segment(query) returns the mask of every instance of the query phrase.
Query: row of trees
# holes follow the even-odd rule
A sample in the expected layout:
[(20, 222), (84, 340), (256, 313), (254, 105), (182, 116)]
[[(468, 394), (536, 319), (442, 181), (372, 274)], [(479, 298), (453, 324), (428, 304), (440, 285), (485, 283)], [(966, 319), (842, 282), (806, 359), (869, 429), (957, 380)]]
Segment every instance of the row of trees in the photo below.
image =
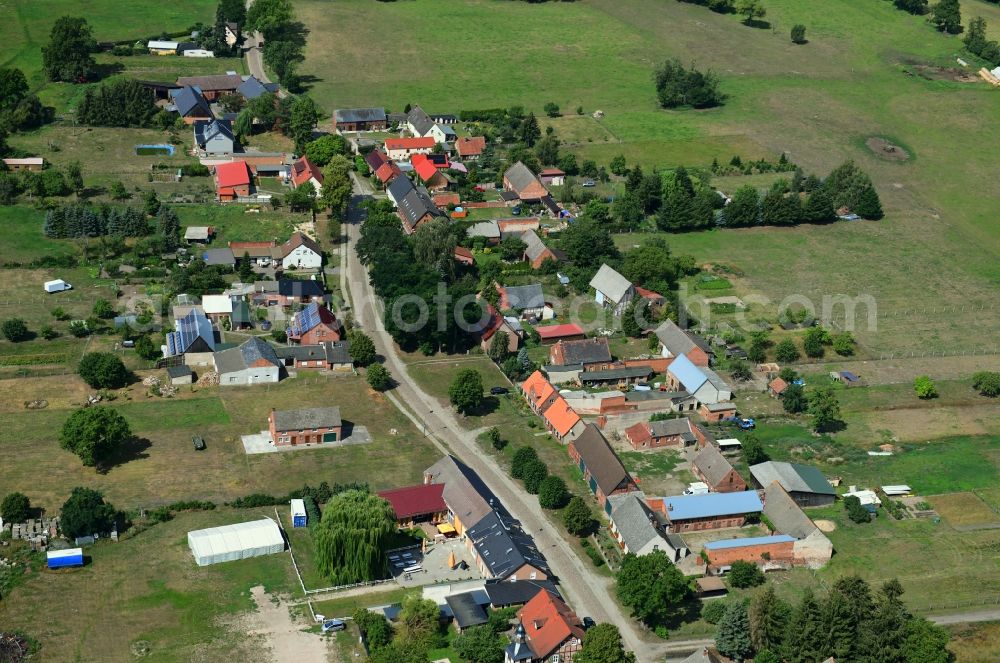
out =
[(122, 237), (139, 237), (148, 235), (151, 231), (150, 223), (144, 210), (128, 206), (107, 206), (95, 207), (85, 204), (78, 203), (53, 208), (46, 213), (43, 232), (46, 237), (57, 239), (88, 237), (97, 237), (107, 235)]
[(87, 88), (77, 108), (76, 114), (78, 122), (85, 125), (111, 127), (145, 127), (150, 125), (158, 110), (155, 103), (152, 91), (133, 78), (118, 77), (101, 83), (99, 86)]
[(889, 580), (875, 594), (865, 580), (857, 576), (847, 576), (836, 580), (826, 597), (817, 597), (810, 590), (794, 605), (782, 600), (770, 586), (755, 594), (749, 602), (738, 600), (727, 603), (718, 623), (716, 646), (720, 653), (733, 659), (770, 663), (817, 663), (832, 657), (838, 661), (862, 663), (946, 663), (953, 659), (946, 648), (949, 637), (945, 630), (924, 619), (911, 615), (901, 600), (903, 589), (897, 580)]
[(63, 197), (75, 192), (82, 193), (84, 189), (84, 185), (80, 163), (73, 162), (64, 169), (48, 168), (40, 172), (24, 170), (15, 173), (0, 171), (0, 204), (7, 205), (13, 204), (19, 195), (26, 194), (36, 198), (53, 197)]
[(291, 91), (299, 91), (303, 82), (297, 71), (298, 64), (304, 60), (303, 50), (305, 46), (306, 28), (295, 19), (294, 9), (290, 0), (261, 0), (252, 4), (246, 12), (245, 29), (249, 32), (259, 31), (264, 38), (263, 53), (264, 62), (277, 76), (280, 82)]
[(962, 30), (959, 0), (942, 0), (931, 6), (927, 0), (892, 0), (895, 7), (899, 9), (915, 15), (930, 15), (928, 20), (939, 30), (951, 34), (959, 34)]
[[(64, 503), (61, 510), (60, 527), (64, 534), (71, 537), (107, 532), (114, 528), (119, 515), (115, 507), (105, 501), (102, 493), (92, 489), (77, 487), (72, 490), (70, 496)], [(6, 523), (22, 523), (32, 516), (32, 511), (29, 498), (21, 492), (13, 492), (6, 495), (0, 503), (0, 517)]]

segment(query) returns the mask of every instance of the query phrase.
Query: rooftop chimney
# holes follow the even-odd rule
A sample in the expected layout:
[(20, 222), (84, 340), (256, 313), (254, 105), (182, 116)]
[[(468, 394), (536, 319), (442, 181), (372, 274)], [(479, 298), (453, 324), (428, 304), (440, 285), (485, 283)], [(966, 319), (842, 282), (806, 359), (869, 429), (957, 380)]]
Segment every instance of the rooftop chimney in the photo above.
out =
[(425, 486), (433, 483), (433, 474), (429, 472), (425, 472), (423, 476)]

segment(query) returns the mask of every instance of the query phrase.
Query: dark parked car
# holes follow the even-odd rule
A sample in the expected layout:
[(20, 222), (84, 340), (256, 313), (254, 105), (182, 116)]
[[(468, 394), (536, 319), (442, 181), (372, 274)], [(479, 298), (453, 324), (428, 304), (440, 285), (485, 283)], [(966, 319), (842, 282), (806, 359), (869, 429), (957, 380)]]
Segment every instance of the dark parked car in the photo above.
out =
[(596, 623), (594, 619), (590, 617), (585, 617), (582, 619), (582, 623), (584, 630), (588, 630), (596, 625)]
[(495, 386), (490, 389), (490, 393), (493, 395), (503, 395), (509, 393), (509, 389), (501, 386)]
[(193, 439), (193, 445), (196, 450), (200, 451), (206, 449), (206, 444), (204, 440), (201, 436), (193, 436), (192, 441)]

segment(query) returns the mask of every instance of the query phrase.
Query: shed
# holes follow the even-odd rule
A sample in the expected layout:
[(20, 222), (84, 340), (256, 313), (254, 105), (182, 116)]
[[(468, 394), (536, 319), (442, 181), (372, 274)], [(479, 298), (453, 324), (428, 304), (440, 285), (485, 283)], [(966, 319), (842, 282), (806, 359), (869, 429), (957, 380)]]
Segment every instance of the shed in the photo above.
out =
[(307, 526), (307, 516), (305, 508), (304, 499), (291, 499), (291, 516), (294, 529)]
[(723, 596), (729, 591), (722, 579), (717, 576), (707, 576), (696, 579), (697, 589), (699, 597), (708, 598)]
[(49, 569), (82, 566), (84, 565), (82, 548), (71, 548), (73, 549), (55, 550), (51, 550), (47, 552), (47, 565)]
[(167, 368), (167, 372), (171, 385), (189, 385), (193, 383), (193, 372), (190, 366), (184, 365), (180, 365), (176, 366), (171, 366)]
[(267, 518), (260, 520), (234, 524), (188, 532), (188, 544), (197, 564), (203, 566), (282, 552), (284, 548), (284, 539), (278, 526), (272, 519)]
[(484, 609), (476, 600), (473, 592), (467, 592), (465, 593), (447, 596), (445, 600), (454, 617), (455, 623), (457, 627), (460, 631), (473, 626), (484, 624), (488, 621), (487, 613)]
[(738, 439), (732, 438), (722, 439), (717, 441), (717, 444), (721, 452), (738, 451), (741, 447), (741, 443)]

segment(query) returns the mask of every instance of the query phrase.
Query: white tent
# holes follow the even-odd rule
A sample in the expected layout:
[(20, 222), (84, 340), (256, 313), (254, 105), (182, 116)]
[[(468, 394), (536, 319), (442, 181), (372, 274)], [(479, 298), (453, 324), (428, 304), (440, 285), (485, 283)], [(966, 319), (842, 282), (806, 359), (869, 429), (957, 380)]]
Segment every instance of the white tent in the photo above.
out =
[(266, 518), (261, 520), (235, 524), (188, 532), (188, 543), (197, 564), (202, 566), (283, 552), (284, 548), (284, 539), (278, 526), (272, 519)]

